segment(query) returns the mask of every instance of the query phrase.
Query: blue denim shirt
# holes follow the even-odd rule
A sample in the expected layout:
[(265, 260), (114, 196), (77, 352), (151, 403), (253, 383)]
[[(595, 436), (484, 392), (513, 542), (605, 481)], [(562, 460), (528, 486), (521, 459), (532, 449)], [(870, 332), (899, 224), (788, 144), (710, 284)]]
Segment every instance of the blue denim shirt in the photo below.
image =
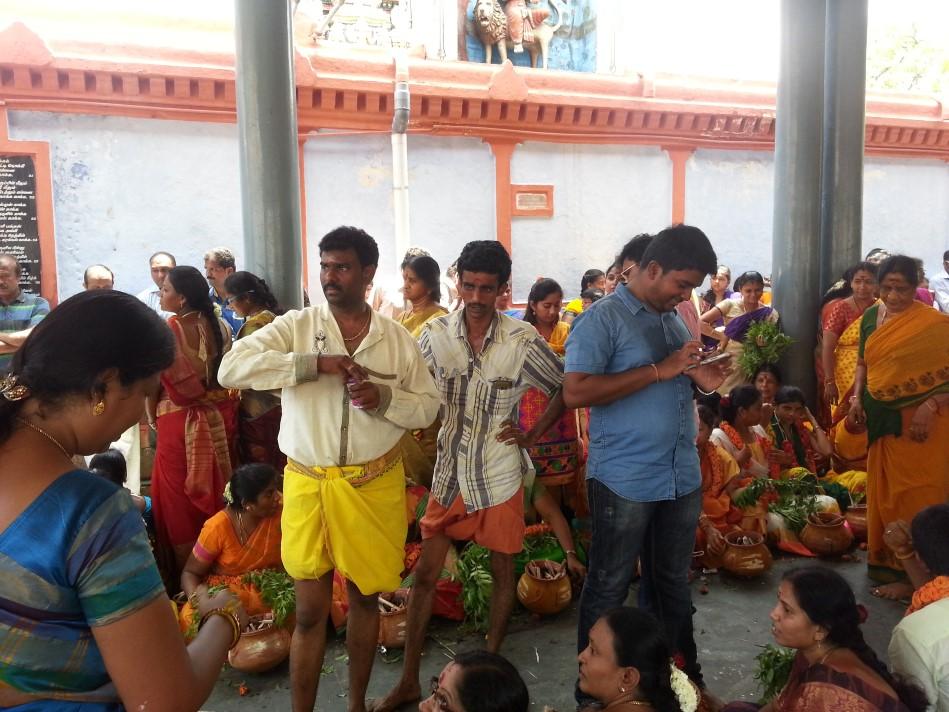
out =
[[(630, 395), (605, 405), (590, 407), (590, 440), (587, 477), (599, 481), (617, 494), (632, 501), (645, 502), (675, 499), (696, 490), (701, 484), (700, 464), (695, 443), (697, 430), (690, 378), (680, 375), (673, 379), (650, 385)], [(658, 314), (647, 309), (628, 289), (621, 286), (611, 295), (595, 303), (575, 319), (566, 344), (566, 373), (614, 374), (661, 361), (692, 338), (690, 333), (675, 311)]]

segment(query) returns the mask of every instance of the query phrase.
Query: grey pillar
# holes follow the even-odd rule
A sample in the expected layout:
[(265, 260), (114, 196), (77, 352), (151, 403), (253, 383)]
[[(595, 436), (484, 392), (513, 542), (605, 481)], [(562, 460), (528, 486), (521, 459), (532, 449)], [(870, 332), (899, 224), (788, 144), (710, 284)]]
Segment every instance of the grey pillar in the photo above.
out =
[(773, 245), (773, 281), (774, 303), (781, 315), (784, 330), (795, 340), (784, 360), (785, 381), (800, 387), (812, 397), (815, 390), (814, 353), (817, 326), (816, 315), (819, 301), (821, 140), (822, 132), (825, 0), (782, 0), (780, 62), (776, 114)]
[(265, 278), (283, 307), (296, 309), (302, 307), (302, 257), (298, 149), (291, 11), (289, 0), (235, 0), (236, 71), (237, 101), (245, 258), (245, 269)]
[(836, 281), (847, 267), (859, 261), (861, 255), (863, 168), (865, 136), (865, 95), (868, 0), (831, 0), (827, 3), (826, 30), (822, 195), (820, 285), (824, 291)]

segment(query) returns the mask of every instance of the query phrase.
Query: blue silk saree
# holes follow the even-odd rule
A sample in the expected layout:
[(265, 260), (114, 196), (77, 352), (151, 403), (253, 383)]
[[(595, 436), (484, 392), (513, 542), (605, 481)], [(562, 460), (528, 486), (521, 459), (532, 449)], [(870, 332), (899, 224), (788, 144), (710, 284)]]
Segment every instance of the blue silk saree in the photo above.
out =
[(44, 491), (0, 534), (0, 709), (21, 711), (118, 712), (123, 709), (92, 634), (92, 628), (114, 623), (148, 605), (164, 592), (141, 518), (126, 491), (86, 471), (78, 470), (63, 474)]

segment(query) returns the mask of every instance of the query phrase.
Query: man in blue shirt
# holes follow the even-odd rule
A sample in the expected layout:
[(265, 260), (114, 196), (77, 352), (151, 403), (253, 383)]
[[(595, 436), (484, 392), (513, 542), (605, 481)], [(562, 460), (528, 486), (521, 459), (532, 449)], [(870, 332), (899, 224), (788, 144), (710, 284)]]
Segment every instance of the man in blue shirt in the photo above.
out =
[[(578, 651), (587, 648), (589, 629), (604, 612), (623, 604), (640, 558), (644, 577), (648, 577), (655, 593), (651, 607), (663, 623), (670, 643), (676, 643), (691, 621), (691, 596), (687, 577), (702, 500), (700, 464), (695, 443), (697, 429), (692, 383), (707, 391), (720, 383), (729, 369), (727, 361), (700, 366), (702, 344), (694, 340), (674, 309), (717, 268), (717, 257), (702, 230), (680, 224), (658, 233), (649, 245), (639, 265), (630, 272), (627, 284), (585, 310), (575, 321), (566, 345), (564, 400), (568, 408), (590, 407), (590, 446), (587, 467), (588, 492), (593, 528), (589, 568), (580, 603)], [(578, 692), (578, 702), (589, 701)]]
[(210, 298), (220, 312), (220, 315), (230, 327), (232, 332), (232, 339), (236, 337), (244, 321), (229, 305), (229, 299), (224, 286), (227, 277), (236, 271), (236, 261), (232, 251), (224, 247), (218, 247), (210, 250), (205, 254), (204, 258), (206, 277), (210, 285)]

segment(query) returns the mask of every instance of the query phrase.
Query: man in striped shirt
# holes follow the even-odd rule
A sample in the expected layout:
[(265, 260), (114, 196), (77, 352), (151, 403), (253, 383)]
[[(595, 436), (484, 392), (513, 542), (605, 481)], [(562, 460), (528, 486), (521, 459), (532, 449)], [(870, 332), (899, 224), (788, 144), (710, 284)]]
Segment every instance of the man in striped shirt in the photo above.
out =
[(21, 271), (20, 265), (14, 256), (7, 254), (0, 254), (0, 375), (7, 370), (14, 354), (23, 343), (33, 328), (48, 314), (50, 309), (47, 301), (41, 297), (21, 290), (19, 282)]
[[(512, 262), (503, 245), (494, 240), (467, 243), (458, 261), (458, 281), (464, 309), (429, 321), (419, 337), (419, 345), (440, 393), (442, 426), (437, 439), (437, 456), (430, 499), (421, 523), (423, 545), (409, 602), (404, 667), (400, 681), (387, 697), (369, 707), (376, 712), (391, 711), (420, 697), (419, 662), (432, 609), (435, 584), (453, 540), (472, 540), (491, 551), (492, 587), (487, 649), (496, 653), (504, 637), (514, 602), (514, 556), (523, 549), (524, 529), (523, 481), (533, 468), (526, 451), (562, 414), (564, 407), (560, 391), (564, 365), (531, 325), (496, 312), (495, 299), (507, 288)], [(533, 386), (551, 397), (550, 405), (536, 425), (526, 434), (516, 424), (519, 399)]]

